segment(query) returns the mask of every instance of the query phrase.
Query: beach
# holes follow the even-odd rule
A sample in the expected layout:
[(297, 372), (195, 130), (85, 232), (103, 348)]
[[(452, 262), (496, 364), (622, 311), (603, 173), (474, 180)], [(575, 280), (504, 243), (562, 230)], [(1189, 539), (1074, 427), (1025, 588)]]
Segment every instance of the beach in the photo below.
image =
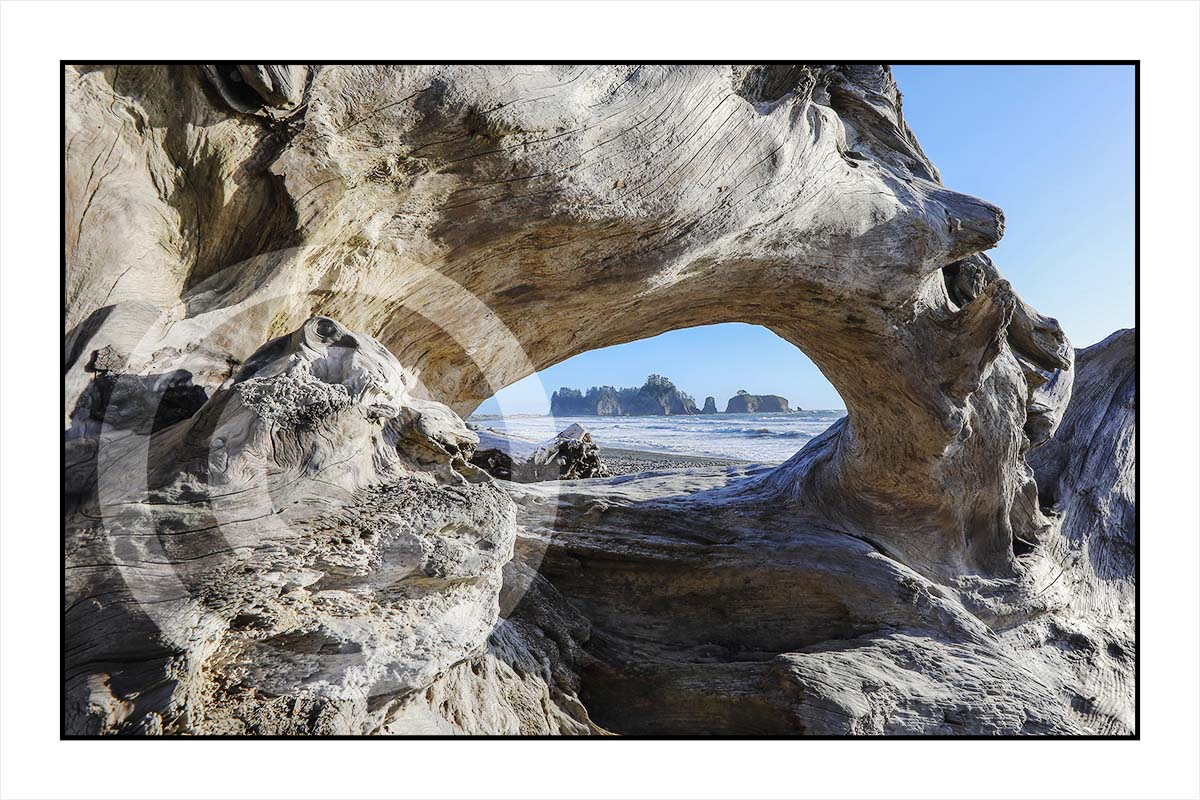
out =
[(666, 464), (665, 468), (677, 468), (682, 465), (705, 466), (752, 463), (781, 464), (846, 414), (840, 409), (776, 413), (645, 416), (558, 416), (527, 414), (493, 415), (481, 414), (468, 417), (468, 424), (482, 434), (492, 433), (507, 440), (532, 444), (546, 441), (574, 423), (584, 428), (605, 454), (612, 453), (613, 460), (641, 464)]
[(612, 475), (638, 474), (643, 472), (704, 467), (718, 467), (744, 465), (752, 462), (740, 459), (720, 458), (654, 452), (601, 446), (600, 451), (604, 463)]

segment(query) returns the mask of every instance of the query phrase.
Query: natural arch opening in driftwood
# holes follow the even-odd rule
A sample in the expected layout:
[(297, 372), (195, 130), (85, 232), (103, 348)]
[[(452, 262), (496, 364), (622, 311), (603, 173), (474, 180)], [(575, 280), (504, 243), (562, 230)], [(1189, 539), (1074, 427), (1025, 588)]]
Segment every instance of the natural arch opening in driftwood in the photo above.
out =
[(466, 420), (482, 429), (495, 429), (521, 440), (544, 440), (571, 425), (582, 425), (602, 448), (665, 453), (710, 458), (776, 463), (789, 459), (807, 442), (845, 414), (844, 400), (804, 352), (764, 327), (738, 322), (673, 330), (663, 334), (575, 355), (514, 383), (481, 403)]

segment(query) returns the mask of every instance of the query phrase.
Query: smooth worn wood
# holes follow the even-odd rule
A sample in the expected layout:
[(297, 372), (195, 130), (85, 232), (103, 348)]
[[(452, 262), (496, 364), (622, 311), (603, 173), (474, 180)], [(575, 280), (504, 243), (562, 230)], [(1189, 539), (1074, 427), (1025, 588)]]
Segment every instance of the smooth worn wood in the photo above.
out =
[[(1127, 733), (1133, 729), (1133, 417), (1137, 379), (1129, 332), (1076, 354), (1057, 322), (1030, 308), (985, 254), (1004, 234), (1000, 208), (945, 187), (906, 124), (892, 73), (883, 65), (664, 66), (270, 65), (66, 67), (66, 594), (68, 733), (980, 734)], [(776, 469), (731, 467), (521, 484), (495, 480), (469, 462), (479, 441), (460, 419), (500, 388), (578, 353), (695, 325), (734, 321), (764, 325), (806, 352), (841, 393), (849, 415)]]

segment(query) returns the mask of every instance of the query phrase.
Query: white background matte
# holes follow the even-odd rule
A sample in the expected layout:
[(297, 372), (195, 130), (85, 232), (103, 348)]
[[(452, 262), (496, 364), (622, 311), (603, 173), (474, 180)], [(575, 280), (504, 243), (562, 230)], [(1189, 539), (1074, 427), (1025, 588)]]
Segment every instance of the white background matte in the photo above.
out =
[[(902, 3), (514, 4), (244, 3), (8, 3), (2, 7), (0, 222), (0, 345), (2, 612), (0, 658), (0, 791), (5, 798), (72, 797), (662, 797), (1199, 797), (1200, 521), (1197, 514), (1198, 372), (1198, 126), (1200, 6), (1194, 3)], [(85, 62), (158, 58), (273, 61), (400, 60), (780, 60), (1142, 59), (1141, 396), (1141, 742), (692, 741), (59, 742), (59, 477), (60, 427), (59, 207), (60, 159), (59, 59)]]

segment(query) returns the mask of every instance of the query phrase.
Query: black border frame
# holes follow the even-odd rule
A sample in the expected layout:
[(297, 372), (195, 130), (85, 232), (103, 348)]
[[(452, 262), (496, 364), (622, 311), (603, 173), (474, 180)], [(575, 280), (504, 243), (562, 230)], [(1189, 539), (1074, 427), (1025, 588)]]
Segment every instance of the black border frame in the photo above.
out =
[[(511, 739), (536, 741), (741, 740), (769, 740), (855, 741), (860, 740), (935, 741), (1141, 741), (1141, 506), (1136, 512), (1134, 531), (1134, 727), (1133, 734), (955, 735), (760, 735), (702, 734), (591, 736), (559, 736), (502, 734), (482, 736), (434, 735), (379, 736), (359, 735), (299, 736), (270, 735), (118, 736), (68, 734), (66, 728), (66, 516), (66, 440), (60, 440), (59, 467), (59, 741), (186, 741), (190, 740), (303, 741), (361, 740), (368, 741)], [(1139, 377), (1137, 395), (1141, 397), (1141, 60), (909, 60), (841, 61), (837, 64), (905, 66), (1133, 66), (1134, 262), (1134, 359)], [(61, 352), (66, 350), (66, 239), (66, 67), (75, 64), (109, 64), (101, 59), (59, 59), (59, 237), (59, 319)], [(441, 64), (482, 66), (605, 65), (613, 61), (559, 61), (555, 60), (473, 61), (449, 60)], [(1134, 406), (1134, 494), (1141, 494), (1141, 402)], [(277, 64), (370, 65), (421, 66), (431, 61), (312, 61), (292, 60)], [(777, 59), (757, 61), (700, 61), (690, 60), (652, 61), (648, 64), (710, 65), (788, 64)], [(150, 60), (120, 60), (121, 65), (199, 66), (200, 62), (174, 59)], [(66, 408), (66, 374), (59, 384), (59, 408)]]

